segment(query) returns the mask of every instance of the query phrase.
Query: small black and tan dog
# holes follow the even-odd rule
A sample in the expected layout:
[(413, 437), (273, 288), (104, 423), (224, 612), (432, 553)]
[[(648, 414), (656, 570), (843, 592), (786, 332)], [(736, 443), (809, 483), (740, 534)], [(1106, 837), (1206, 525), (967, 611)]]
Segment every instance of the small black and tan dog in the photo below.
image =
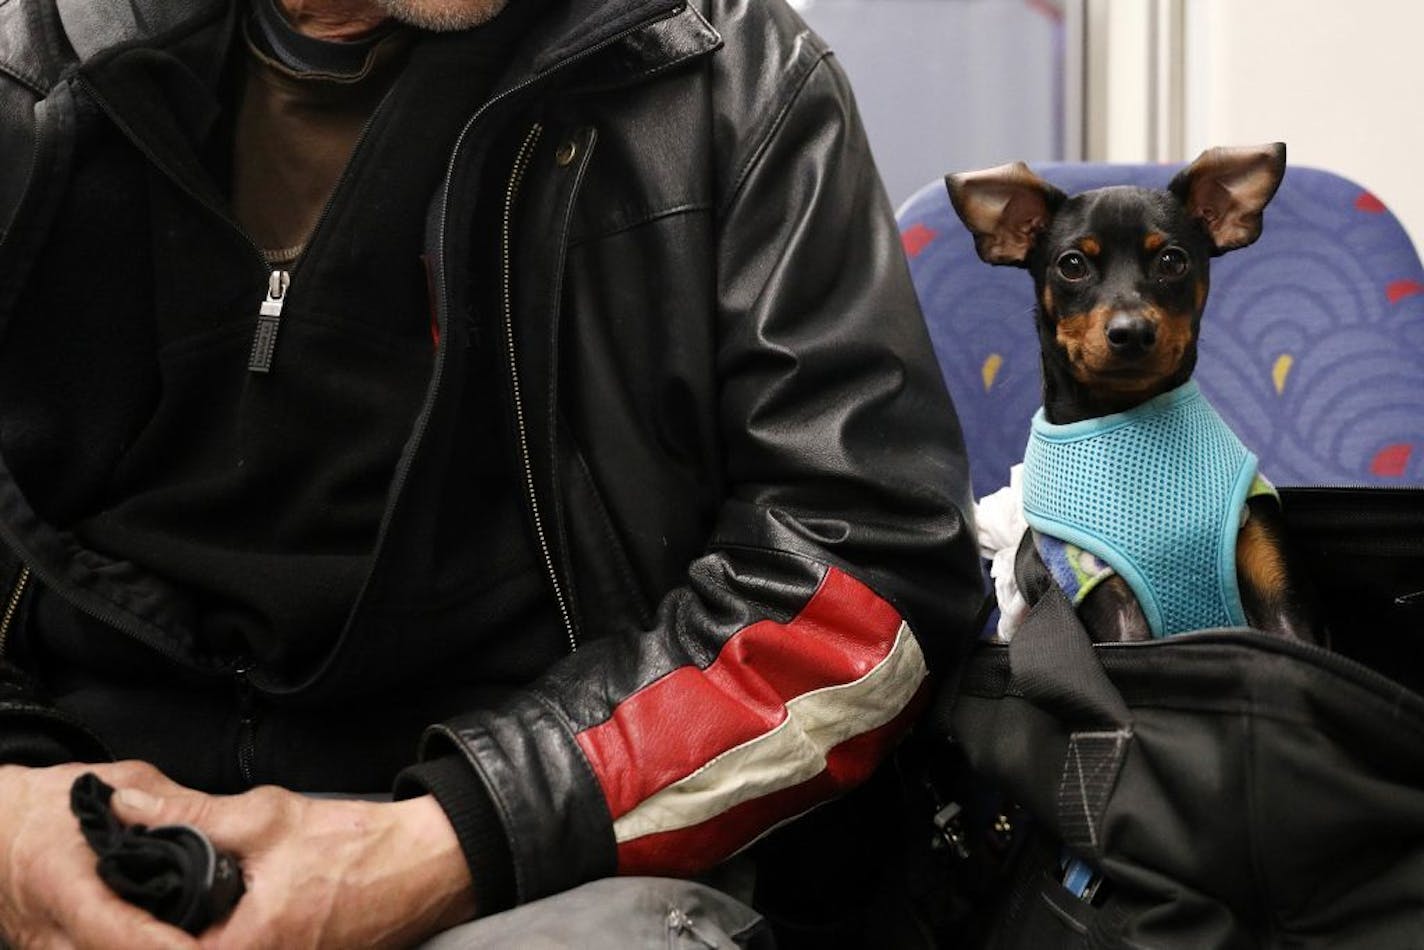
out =
[[(1034, 280), (1043, 372), (1043, 419), (1059, 427), (1129, 411), (1185, 387), (1196, 365), (1198, 332), (1208, 294), (1210, 258), (1253, 243), (1262, 231), (1262, 213), (1285, 173), (1285, 146), (1279, 143), (1256, 147), (1210, 149), (1176, 176), (1165, 191), (1120, 185), (1068, 196), (1019, 163), (946, 177), (953, 206), (972, 234), (979, 256), (987, 263), (1025, 267)], [(1316, 643), (1325, 640), (1310, 591), (1287, 548), (1278, 503), (1271, 494), (1246, 501), (1248, 513), (1235, 538), (1235, 572), (1241, 607), (1251, 627)], [(1145, 640), (1154, 634), (1138, 598), (1120, 571), (1089, 591), (1079, 604), (1080, 618), (1097, 641)], [(1046, 578), (1038, 553), (1027, 543), (1025, 551)]]

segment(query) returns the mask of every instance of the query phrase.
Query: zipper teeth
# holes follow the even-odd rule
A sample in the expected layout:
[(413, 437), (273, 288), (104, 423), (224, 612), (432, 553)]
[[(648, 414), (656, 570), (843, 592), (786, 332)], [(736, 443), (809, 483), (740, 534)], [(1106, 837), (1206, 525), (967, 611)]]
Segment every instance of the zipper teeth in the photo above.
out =
[(542, 518), (536, 490), (517, 360), (513, 324), (512, 279), (512, 232), (513, 206), (536, 144), (542, 133), (542, 125), (534, 123), (520, 148), (511, 176), (504, 202), (501, 241), (503, 310), (516, 424), (526, 492), (531, 509), (537, 539), (565, 628), (571, 652), (577, 652), (578, 644), (569, 609), (555, 566)]
[(302, 245), (303, 249), (297, 260), (289, 265), (288, 270), (295, 270), (306, 250), (314, 246), (326, 223), (341, 191), (350, 177), (352, 161), (358, 154), (366, 141), (375, 121), (394, 94), (396, 87), (394, 82), (382, 96), (376, 106), (364, 121), (339, 175), (331, 189), (316, 220)]
[[(462, 128), (456, 139), (447, 167), (440, 198), (440, 223), (438, 248), (443, 250), (445, 245), (451, 187), (459, 154), (469, 133), (486, 113), (527, 89), (616, 43), (644, 28), (648, 23), (638, 23), (604, 40), (573, 57), (494, 96), (478, 108)], [(684, 8), (683, 4), (669, 9), (668, 16), (672, 16)], [(447, 296), (442, 278), (442, 303), (448, 305)]]
[[(1346, 676), (1381, 696), (1416, 695), (1412, 690), (1371, 667), (1348, 656), (1318, 645), (1241, 628), (1193, 631), (1145, 641), (1103, 642), (1092, 644), (1092, 649), (1104, 651), (1106, 655), (1136, 651), (1162, 649), (1205, 643), (1218, 643), (1237, 646), (1250, 645), (1311, 662), (1318, 666)], [(994, 642), (983, 645), (985, 649), (1008, 656), (1009, 643)]]
[[(520, 93), (642, 29), (646, 22), (631, 26), (573, 57), (492, 97), (477, 109), (461, 129), (451, 150), (439, 196), (439, 223), (435, 248), (442, 255), (447, 244), (450, 198), (459, 156), (473, 128), (492, 110), (517, 97)], [(450, 311), (449, 288), (442, 266), (437, 269), (438, 312), (448, 315)], [(402, 496), (410, 465), (406, 462), (399, 467), (390, 492), (392, 512)], [(578, 647), (567, 606), (563, 603), (561, 589), (556, 582), (554, 586), (565, 622), (572, 650)], [(422, 412), (411, 435), (410, 444), (417, 447), (422, 441), (429, 423), (428, 412)], [(382, 547), (390, 521), (389, 516), (381, 527), (376, 544), (377, 552)], [(373, 556), (372, 572), (368, 572), (358, 599), (359, 606), (372, 579), (375, 561)], [(682, 6), (671, 9), (668, 15), (674, 15)]]
[(1202, 643), (1251, 644), (1268, 648), (1272, 651), (1310, 660), (1321, 666), (1352, 677), (1359, 682), (1381, 692), (1407, 691), (1406, 687), (1371, 667), (1348, 656), (1316, 644), (1243, 629), (1237, 630), (1215, 630), (1193, 631), (1153, 640), (1126, 642), (1106, 642), (1094, 644), (1094, 649), (1102, 649), (1114, 652), (1158, 648), (1175, 643), (1180, 644)]
[(254, 785), (253, 764), (255, 757), (255, 732), (257, 719), (254, 702), (254, 690), (249, 677), (252, 666), (250, 661), (245, 661), (232, 671), (236, 687), (239, 710), (238, 739), (236, 754), (239, 772), (243, 780), (250, 786)]
[(1354, 484), (1284, 484), (1276, 486), (1277, 490), (1287, 496), (1293, 493), (1317, 493), (1321, 494), (1344, 493), (1362, 490), (1397, 493), (1408, 495), (1416, 495), (1424, 491), (1424, 486), (1418, 485)]
[(0, 620), (0, 656), (3, 656), (9, 633), (20, 603), (31, 579), (31, 571), (28, 565), (22, 565), (13, 589)]
[[(459, 156), (473, 128), (492, 110), (517, 97), (520, 93), (644, 28), (647, 23), (637, 23), (545, 71), (493, 96), (475, 111), (461, 129), (452, 147), (439, 197), (439, 223), (435, 248), (442, 255), (447, 244), (450, 198)], [(449, 288), (442, 266), (437, 269), (438, 312), (448, 315), (450, 311)], [(408, 463), (403, 463), (398, 470), (390, 494), (392, 511), (402, 495), (409, 468)], [(416, 447), (422, 442), (429, 423), (428, 413), (421, 414), (411, 435), (410, 443)], [(382, 525), (377, 539), (376, 551), (381, 549), (389, 524), (389, 517)], [(368, 571), (358, 603), (363, 599), (373, 575)], [(576, 640), (570, 620), (565, 620), (572, 645), (576, 650)], [(680, 5), (669, 10), (667, 15), (671, 16), (684, 7)], [(567, 606), (560, 604), (567, 617)], [(555, 584), (556, 593), (561, 589)]]
[(255, 785), (253, 766), (255, 755), (255, 743), (254, 736), (255, 724), (249, 721), (244, 721), (241, 726), (242, 730), (242, 738), (239, 745), (238, 756), (239, 771), (244, 781), (250, 786)]

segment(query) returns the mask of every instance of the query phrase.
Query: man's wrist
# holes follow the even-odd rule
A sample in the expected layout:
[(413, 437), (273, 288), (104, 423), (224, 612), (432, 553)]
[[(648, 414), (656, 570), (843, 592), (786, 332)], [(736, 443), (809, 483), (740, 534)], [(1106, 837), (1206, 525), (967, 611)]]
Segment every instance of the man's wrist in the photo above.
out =
[(471, 875), (478, 885), (476, 912), (478, 916), (484, 916), (510, 908), (517, 902), (511, 848), (498, 812), (485, 785), (473, 768), (461, 756), (450, 754), (409, 767), (397, 776), (394, 789), (397, 799), (427, 794), (435, 799), (455, 832)]
[(429, 794), (388, 805), (395, 811), (398, 830), (396, 841), (401, 849), (421, 856), (420, 869), (424, 876), (423, 891), (439, 909), (439, 925), (443, 930), (475, 917), (476, 907), (474, 882), (453, 827), (435, 798)]

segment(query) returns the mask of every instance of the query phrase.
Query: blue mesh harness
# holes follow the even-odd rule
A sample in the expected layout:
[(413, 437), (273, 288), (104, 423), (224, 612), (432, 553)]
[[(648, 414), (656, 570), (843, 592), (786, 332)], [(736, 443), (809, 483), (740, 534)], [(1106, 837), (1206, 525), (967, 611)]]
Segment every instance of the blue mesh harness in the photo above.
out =
[(1036, 530), (1074, 544), (1104, 560), (1131, 585), (1156, 638), (1194, 629), (1247, 624), (1237, 583), (1235, 547), (1245, 500), (1256, 473), (1257, 461), (1201, 394), (1193, 381), (1125, 412), (1065, 425), (1047, 424), (1041, 408), (1034, 418), (1022, 470), (1025, 519)]

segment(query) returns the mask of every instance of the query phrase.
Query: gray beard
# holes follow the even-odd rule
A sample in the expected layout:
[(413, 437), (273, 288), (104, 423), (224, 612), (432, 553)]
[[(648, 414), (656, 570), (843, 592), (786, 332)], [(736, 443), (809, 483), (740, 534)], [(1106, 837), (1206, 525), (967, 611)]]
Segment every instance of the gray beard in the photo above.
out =
[(463, 30), (479, 26), (491, 20), (505, 8), (509, 0), (376, 0), (376, 4), (398, 20), (422, 29), (441, 32)]

